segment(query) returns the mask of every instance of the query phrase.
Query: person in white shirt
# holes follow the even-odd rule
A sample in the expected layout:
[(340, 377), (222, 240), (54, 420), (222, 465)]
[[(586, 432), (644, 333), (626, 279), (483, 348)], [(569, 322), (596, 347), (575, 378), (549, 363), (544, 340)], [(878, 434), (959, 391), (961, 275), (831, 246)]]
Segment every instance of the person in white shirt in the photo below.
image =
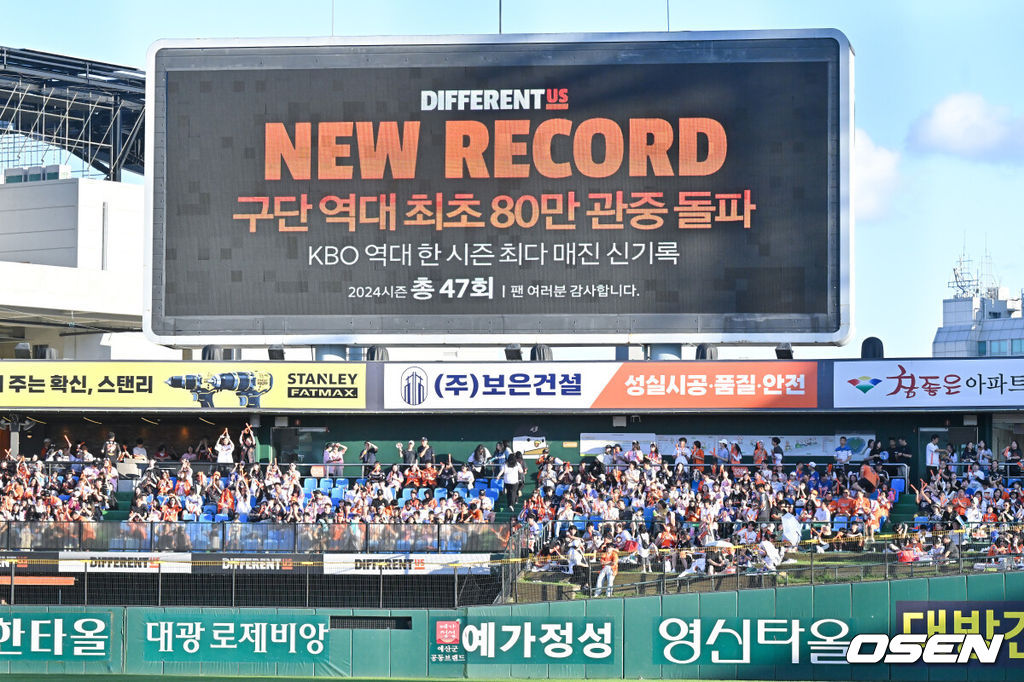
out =
[(978, 463), (983, 469), (987, 469), (991, 463), (993, 454), (991, 449), (987, 447), (987, 446), (984, 440), (978, 442), (977, 451), (977, 459)]
[(835, 448), (834, 452), (836, 469), (841, 474), (845, 474), (847, 467), (850, 463), (852, 456), (852, 451), (847, 444), (847, 437), (840, 437), (839, 446)]
[(926, 466), (931, 470), (937, 470), (940, 465), (940, 449), (938, 444), (939, 440), (939, 434), (933, 434), (930, 441), (926, 447)]
[(522, 463), (522, 452), (516, 451), (506, 462), (502, 468), (500, 476), (504, 483), (506, 498), (506, 503), (509, 509), (513, 509), (519, 497), (525, 475), (525, 469)]
[(771, 541), (772, 537), (769, 533), (759, 545), (760, 553), (766, 570), (774, 572), (783, 561), (783, 555), (775, 546)]
[(217, 464), (225, 464), (230, 465), (234, 463), (233, 452), (234, 454), (235, 445), (229, 434), (228, 429), (226, 428), (215, 445), (216, 459)]
[(689, 465), (692, 454), (686, 438), (680, 438), (677, 443), (675, 449), (675, 455), (674, 464), (677, 466), (681, 464), (689, 471)]

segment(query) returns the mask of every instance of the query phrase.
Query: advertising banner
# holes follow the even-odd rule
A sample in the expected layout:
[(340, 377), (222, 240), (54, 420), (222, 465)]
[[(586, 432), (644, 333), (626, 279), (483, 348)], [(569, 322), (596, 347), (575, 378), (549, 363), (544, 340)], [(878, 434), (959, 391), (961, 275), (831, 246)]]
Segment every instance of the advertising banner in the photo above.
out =
[(852, 115), (850, 47), (838, 31), (810, 31), (778, 37), (768, 33), (595, 36), (591, 39), (484, 37), (446, 44), (430, 39), (404, 39), (395, 44), (315, 44), (159, 43), (151, 54), (146, 128), (153, 157), (152, 287), (145, 327), (152, 338), (223, 336), (270, 338), (329, 336), (362, 343), (429, 334), (451, 339), (488, 335), (554, 339), (586, 334), (594, 338), (778, 339), (781, 333), (834, 344), (845, 338), (849, 323), (843, 273), (848, 267), (847, 149)]
[(934, 635), (955, 635), (964, 634), (981, 635), (989, 645), (997, 634), (1003, 636), (1003, 645), (999, 648), (996, 663), (1003, 666), (1024, 666), (1024, 601), (897, 601), (896, 606), (896, 621), (903, 633)]
[(140, 573), (187, 574), (191, 573), (191, 554), (170, 552), (152, 553), (126, 552), (58, 552), (59, 572), (64, 573), (102, 572), (107, 573)]
[(729, 410), (818, 408), (817, 362), (776, 361), (772, 362), (659, 362), (497, 363), (422, 363), (417, 365), (389, 364), (385, 367), (384, 407), (389, 410), (579, 410), (583, 409), (634, 410)]
[(0, 661), (72, 661), (78, 662), (110, 660), (112, 651), (111, 612), (67, 613), (55, 613), (12, 611), (0, 615)]
[(622, 641), (621, 623), (618, 619), (574, 618), (543, 618), (514, 616), (486, 618), (431, 618), (429, 636), (428, 654), (431, 663), (527, 663), (550, 664), (619, 663)]
[(323, 572), (328, 575), (428, 575), (453, 574), (457, 568), (459, 574), (489, 574), (491, 559), (490, 554), (428, 554), (404, 553), (406, 554), (325, 554), (323, 560)]
[(235, 572), (271, 574), (308, 573), (322, 573), (322, 555), (314, 554), (252, 554), (194, 553), (192, 557), (192, 572), (199, 574), (227, 574)]
[[(582, 617), (494, 616), (430, 617), (427, 653), (432, 670), (445, 671), (448, 664), (578, 664), (617, 663), (623, 655), (629, 661), (643, 656), (645, 664), (660, 665), (663, 678), (691, 677), (705, 679), (753, 679), (752, 671), (802, 666), (800, 674), (817, 679), (849, 679), (838, 670), (852, 670), (854, 679), (879, 679), (877, 669), (863, 666), (884, 663), (918, 667), (939, 666), (955, 676), (948, 679), (966, 679), (966, 669), (1019, 666), (1024, 659), (1024, 602), (895, 602), (894, 629), (879, 625), (877, 614), (868, 612), (850, 617), (765, 618), (752, 615), (722, 617), (659, 613), (634, 619), (630, 637), (624, 637), (620, 618)], [(643, 636), (638, 632), (641, 627), (650, 628)], [(708, 669), (704, 666), (733, 666)]]
[[(772, 435), (741, 435), (724, 433), (712, 434), (681, 434), (621, 433), (584, 433), (580, 435), (580, 455), (602, 455), (606, 445), (619, 445), (628, 453), (634, 440), (639, 442), (644, 453), (648, 452), (651, 443), (656, 443), (660, 454), (670, 462), (674, 456), (675, 447), (680, 437), (685, 437), (691, 450), (699, 441), (705, 451), (705, 462), (709, 464), (714, 462), (713, 450), (721, 440), (739, 444), (746, 464), (750, 464), (752, 455), (758, 441), (762, 442), (769, 454), (772, 450)], [(867, 455), (867, 444), (875, 435), (859, 433), (841, 433), (833, 435), (778, 435), (784, 454), (784, 463), (793, 463), (793, 456), (803, 463), (808, 457), (822, 458), (817, 464), (827, 465), (831, 463), (840, 437), (845, 436), (852, 454), (851, 461), (861, 461)]]
[(142, 650), (144, 661), (206, 662), (325, 663), (329, 661), (329, 616), (319, 614), (271, 613), (266, 610), (217, 613), (195, 611), (187, 616), (176, 614), (147, 611), (141, 624), (144, 635)]
[(20, 409), (35, 408), (95, 410), (129, 409), (142, 410), (303, 410), (360, 410), (366, 407), (366, 365), (347, 363), (222, 362), (180, 361), (156, 362), (22, 361), (0, 360), (0, 409)]
[(1024, 358), (1006, 358), (998, 359), (937, 359), (834, 362), (833, 400), (835, 408), (893, 409), (1020, 408), (1024, 403)]

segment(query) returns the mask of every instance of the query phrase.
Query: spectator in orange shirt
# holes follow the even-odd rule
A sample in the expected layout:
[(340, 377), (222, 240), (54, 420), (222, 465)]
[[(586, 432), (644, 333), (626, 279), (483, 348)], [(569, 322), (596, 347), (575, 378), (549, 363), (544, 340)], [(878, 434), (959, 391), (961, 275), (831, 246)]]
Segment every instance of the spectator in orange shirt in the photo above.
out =
[(855, 500), (851, 497), (850, 490), (846, 489), (838, 500), (835, 501), (836, 507), (835, 512), (841, 515), (849, 516), (853, 511), (855, 507)]
[(606, 597), (612, 597), (614, 583), (618, 570), (619, 555), (614, 545), (611, 541), (606, 541), (599, 556), (599, 560), (602, 567), (597, 580), (596, 589), (595, 593), (598, 597), (603, 586), (606, 586)]
[(732, 473), (735, 479), (740, 479), (747, 474), (747, 467), (741, 466), (742, 462), (742, 453), (739, 444), (734, 442), (731, 446), (729, 455)]
[(704, 464), (705, 454), (701, 442), (698, 440), (694, 442), (694, 446), (692, 450), (692, 454), (691, 463), (693, 472), (704, 472)]

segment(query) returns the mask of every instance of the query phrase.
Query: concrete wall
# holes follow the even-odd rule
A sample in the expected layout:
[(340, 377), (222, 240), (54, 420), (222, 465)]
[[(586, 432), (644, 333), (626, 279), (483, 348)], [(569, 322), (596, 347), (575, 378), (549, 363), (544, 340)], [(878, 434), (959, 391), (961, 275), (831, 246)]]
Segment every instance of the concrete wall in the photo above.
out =
[(144, 209), (143, 186), (86, 179), (65, 180), (0, 186), (0, 260), (5, 261), (95, 270), (114, 269), (133, 277), (141, 277), (141, 264)]

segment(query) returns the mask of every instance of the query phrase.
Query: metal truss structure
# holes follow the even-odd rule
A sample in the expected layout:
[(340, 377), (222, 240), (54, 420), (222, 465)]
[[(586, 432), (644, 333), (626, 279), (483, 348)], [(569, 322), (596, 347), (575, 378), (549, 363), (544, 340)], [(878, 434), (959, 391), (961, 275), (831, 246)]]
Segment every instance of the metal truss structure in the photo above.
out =
[(0, 166), (43, 165), (44, 159), (56, 154), (67, 160), (76, 157), (86, 171), (117, 182), (124, 170), (142, 174), (144, 167), (144, 133), (145, 75), (139, 69), (38, 51), (0, 47)]

